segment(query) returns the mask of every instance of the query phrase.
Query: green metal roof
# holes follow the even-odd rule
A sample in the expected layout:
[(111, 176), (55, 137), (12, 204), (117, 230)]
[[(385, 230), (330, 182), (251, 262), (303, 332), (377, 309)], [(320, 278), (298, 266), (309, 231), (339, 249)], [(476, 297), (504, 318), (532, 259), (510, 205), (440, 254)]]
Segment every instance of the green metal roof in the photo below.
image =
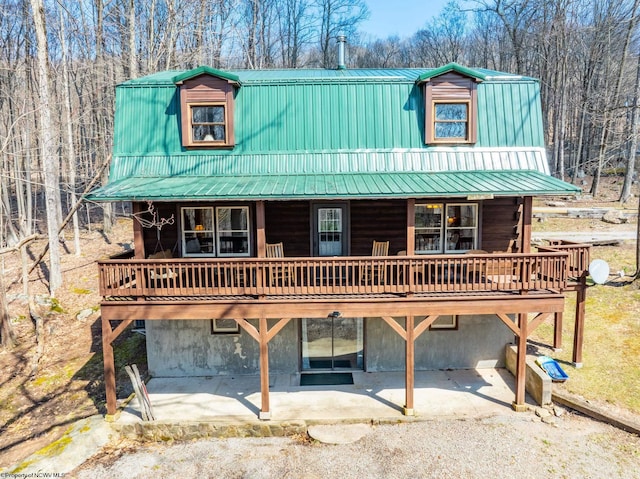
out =
[(416, 83), (423, 83), (435, 77), (452, 71), (460, 74), (480, 80), (487, 80), (487, 75), (480, 71), (471, 69), (453, 62), (429, 71), (422, 74), (417, 78)]
[(170, 156), (166, 155), (122, 156), (113, 158), (110, 173), (110, 182), (130, 177), (210, 176), (227, 175), (269, 175), (371, 173), (402, 172), (407, 173), (507, 170), (533, 170), (548, 173), (545, 151), (541, 148), (482, 149), (476, 148), (441, 148), (426, 150), (415, 149), (373, 150), (326, 150), (314, 152), (276, 152), (257, 154), (220, 155), (197, 153)]
[(92, 193), (89, 199), (97, 201), (119, 201), (123, 200), (146, 201), (256, 200), (333, 199), (429, 198), (436, 197), (550, 195), (578, 193), (580, 189), (555, 178), (536, 171), (466, 171), (459, 172), (418, 173), (414, 172), (322, 174), (206, 176), (138, 177), (122, 178)]
[(173, 77), (173, 83), (179, 84), (185, 81), (203, 74), (209, 75), (223, 79), (227, 80), (233, 83), (239, 84), (240, 81), (238, 76), (230, 73), (219, 70), (206, 66), (201, 66), (194, 69), (184, 72)]
[(535, 81), (534, 78), (481, 68), (469, 68), (456, 64), (449, 64), (438, 68), (402, 68), (380, 69), (345, 69), (341, 70), (315, 69), (278, 69), (236, 70), (224, 71), (202, 66), (192, 70), (184, 71), (173, 70), (160, 72), (123, 82), (118, 86), (127, 87), (134, 87), (142, 85), (173, 86), (180, 79), (184, 80), (206, 72), (225, 79), (234, 79), (243, 84), (319, 83), (334, 82), (384, 81), (414, 83), (421, 78), (427, 79), (446, 72), (452, 70), (480, 79), (490, 81)]
[[(211, 200), (314, 198), (365, 198), (494, 195), (544, 195), (578, 193), (578, 188), (548, 176), (538, 82), (532, 79), (484, 69), (468, 69), (452, 63), (438, 69), (301, 70), (256, 70), (223, 72), (205, 66), (184, 72), (168, 71), (125, 82), (117, 87), (113, 159), (110, 170), (110, 183), (89, 196), (94, 200)], [(181, 140), (179, 90), (175, 83), (204, 73), (243, 83), (234, 96), (235, 145), (229, 149), (184, 149)], [(436, 146), (424, 145), (424, 89), (414, 82), (453, 70), (484, 80), (478, 84), (478, 140), (474, 145)]]

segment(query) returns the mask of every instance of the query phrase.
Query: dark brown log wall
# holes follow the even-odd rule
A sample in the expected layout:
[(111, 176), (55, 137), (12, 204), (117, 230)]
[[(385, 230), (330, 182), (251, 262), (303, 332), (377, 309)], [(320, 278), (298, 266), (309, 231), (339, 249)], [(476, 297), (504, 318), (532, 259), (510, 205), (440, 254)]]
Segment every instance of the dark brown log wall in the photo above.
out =
[[(350, 254), (355, 256), (370, 255), (373, 241), (390, 241), (389, 254), (394, 256), (400, 251), (406, 249), (406, 200), (363, 200), (350, 202), (350, 235), (351, 243)], [(311, 213), (310, 203), (305, 201), (267, 202), (265, 206), (266, 238), (267, 243), (283, 242), (285, 256), (311, 257), (310, 247)], [(522, 198), (498, 198), (482, 202), (481, 211), (481, 233), (480, 248), (490, 252), (521, 252), (520, 237), (522, 226)], [(174, 224), (162, 226), (161, 241), (157, 240), (155, 227), (143, 228), (145, 256), (163, 250), (170, 249), (177, 258), (180, 254), (179, 216), (180, 212), (179, 205), (172, 203), (154, 203), (158, 219), (174, 217)], [(251, 221), (255, 230), (255, 207), (250, 208)], [(152, 220), (151, 214), (144, 214), (143, 218), (148, 221)], [(255, 241), (252, 239), (253, 248), (252, 255), (255, 255)]]
[(266, 243), (272, 243), (283, 242), (284, 256), (307, 257), (311, 256), (310, 249), (310, 206), (309, 202), (299, 201), (293, 202), (267, 202), (265, 205), (265, 223)]
[(351, 255), (357, 256), (364, 255), (371, 255), (373, 240), (380, 241), (389, 241), (389, 255), (395, 255), (402, 250), (406, 250), (406, 200), (379, 200), (377, 201), (351, 201), (350, 206), (351, 232)]
[(496, 198), (498, 199), (484, 201), (482, 208), (482, 218), (481, 223), (482, 233), (481, 248), (489, 252), (508, 252), (517, 253), (521, 252), (520, 244), (519, 240), (522, 226), (522, 198)]

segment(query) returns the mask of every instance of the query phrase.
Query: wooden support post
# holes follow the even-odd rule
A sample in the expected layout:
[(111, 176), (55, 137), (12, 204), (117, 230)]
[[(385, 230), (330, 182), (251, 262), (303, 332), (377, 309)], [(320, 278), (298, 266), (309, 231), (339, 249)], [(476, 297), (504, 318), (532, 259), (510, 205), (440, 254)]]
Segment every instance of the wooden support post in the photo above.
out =
[(584, 335), (585, 309), (586, 293), (587, 288), (586, 281), (586, 275), (582, 275), (579, 280), (579, 284), (577, 290), (574, 333), (573, 352), (573, 359), (574, 367), (578, 368), (582, 368), (582, 354)]
[(103, 317), (102, 322), (103, 361), (104, 367), (104, 379), (107, 404), (107, 415), (111, 416), (115, 415), (117, 406), (116, 401), (116, 393), (115, 370), (114, 353), (112, 343), (112, 330), (109, 320)]
[(553, 346), (555, 351), (562, 351), (562, 338), (563, 316), (563, 312), (558, 311), (554, 315), (554, 335)]
[(517, 339), (517, 354), (516, 377), (516, 393), (515, 402), (511, 405), (516, 412), (522, 412), (526, 411), (525, 395), (526, 393), (525, 387), (526, 381), (526, 366), (527, 344), (528, 328), (527, 326), (528, 318), (526, 313), (519, 313), (518, 317), (520, 334)]
[(523, 253), (531, 253), (532, 222), (532, 204), (533, 200), (531, 196), (525, 196), (524, 199), (522, 215), (522, 230), (521, 247), (520, 251)]
[(259, 420), (267, 420), (271, 419), (269, 400), (269, 382), (268, 359), (268, 325), (266, 317), (260, 317), (259, 322), (259, 338), (260, 360), (260, 373), (261, 395), (261, 409), (259, 415)]
[(262, 258), (266, 257), (266, 244), (265, 221), (265, 205), (264, 201), (256, 201), (256, 237), (257, 257)]
[(406, 252), (408, 256), (413, 256), (415, 253), (415, 199), (411, 198), (407, 200), (407, 235)]
[(138, 202), (132, 202), (132, 212), (134, 216), (133, 225), (134, 247), (134, 255), (135, 259), (144, 259), (145, 257), (144, 237), (142, 225), (138, 220), (135, 215), (143, 213), (142, 203)]
[[(264, 201), (256, 201), (256, 252), (258, 258), (266, 258), (266, 243), (265, 220), (265, 205)], [(256, 273), (256, 286), (259, 292), (259, 298), (265, 298), (265, 293), (263, 287), (268, 284), (266, 267), (258, 267)]]
[(409, 416), (414, 416), (414, 384), (415, 358), (414, 317), (410, 315), (406, 317), (406, 326), (405, 324), (406, 336), (405, 349), (406, 353), (405, 374), (405, 380), (406, 397), (405, 406), (403, 410), (404, 415)]
[[(406, 252), (407, 256), (411, 256), (415, 255), (415, 199), (411, 198), (407, 200), (407, 231)], [(408, 294), (413, 294), (415, 289), (415, 273), (413, 263), (411, 261), (407, 272), (409, 289)]]

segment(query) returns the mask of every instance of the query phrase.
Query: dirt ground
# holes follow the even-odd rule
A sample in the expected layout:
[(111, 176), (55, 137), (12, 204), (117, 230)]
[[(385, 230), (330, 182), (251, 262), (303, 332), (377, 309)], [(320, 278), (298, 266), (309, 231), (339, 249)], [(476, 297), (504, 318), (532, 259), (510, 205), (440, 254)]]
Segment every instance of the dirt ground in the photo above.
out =
[[(44, 335), (40, 344), (36, 343), (34, 324), (29, 315), (27, 296), (20, 281), (21, 267), (19, 254), (9, 254), (2, 257), (10, 317), (18, 344), (10, 349), (0, 349), (0, 469), (15, 463), (62, 436), (71, 423), (88, 416), (105, 413), (102, 377), (101, 330), (99, 313), (98, 272), (95, 260), (132, 248), (132, 225), (130, 219), (119, 219), (111, 234), (105, 235), (97, 224), (91, 231), (83, 230), (81, 254), (76, 256), (72, 250), (73, 244), (68, 233), (66, 246), (69, 250), (62, 258), (64, 281), (53, 305), (42, 305), (38, 308), (44, 319)], [(117, 361), (137, 362), (144, 376), (146, 359), (144, 336), (134, 332), (126, 332), (116, 342), (116, 369), (125, 374), (117, 379), (119, 397), (127, 396), (130, 382)], [(598, 207), (617, 206), (616, 199), (622, 178), (604, 178), (602, 198), (595, 200), (585, 197), (578, 201), (565, 199), (568, 207), (589, 206)], [(44, 298), (47, 293), (46, 269), (37, 268), (30, 276), (27, 295)], [(29, 245), (32, 262), (46, 244), (43, 240)], [(602, 222), (591, 220), (571, 224), (575, 227), (593, 228), (596, 222), (599, 228)], [(637, 204), (635, 199), (625, 208), (636, 209)], [(630, 225), (622, 225), (627, 231)], [(542, 206), (544, 201), (535, 201)]]
[[(19, 253), (3, 256), (9, 313), (18, 344), (10, 349), (0, 349), (0, 468), (13, 464), (61, 436), (71, 423), (88, 416), (105, 412), (102, 378), (101, 327), (99, 315), (98, 270), (95, 261), (131, 247), (132, 237), (131, 219), (120, 219), (109, 236), (105, 235), (94, 225), (94, 231), (82, 231), (81, 254), (76, 256), (72, 250), (62, 256), (63, 285), (58, 292), (54, 306), (39, 303), (37, 310), (44, 320), (42, 348), (36, 343), (34, 322), (30, 318), (27, 298), (21, 282), (21, 265)], [(46, 275), (39, 267), (30, 275), (28, 294), (44, 299), (48, 293)], [(119, 346), (135, 356), (144, 353), (144, 340), (135, 333), (128, 333), (119, 339)], [(38, 241), (29, 246), (33, 261), (43, 249), (46, 241)], [(126, 387), (130, 380), (122, 378), (117, 383)], [(74, 246), (68, 234), (66, 244), (70, 250)]]

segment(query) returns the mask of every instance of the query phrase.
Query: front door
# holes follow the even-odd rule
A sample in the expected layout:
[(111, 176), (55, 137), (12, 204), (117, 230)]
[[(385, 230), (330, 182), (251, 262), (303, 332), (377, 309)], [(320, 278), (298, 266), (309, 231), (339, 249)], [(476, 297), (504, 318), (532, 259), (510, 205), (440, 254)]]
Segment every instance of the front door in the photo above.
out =
[(313, 246), (314, 256), (342, 256), (347, 254), (347, 209), (345, 204), (337, 204), (333, 205), (314, 205)]
[(363, 361), (363, 318), (327, 317), (329, 318), (303, 318), (301, 326), (302, 348), (302, 369), (306, 371), (321, 370), (325, 371), (342, 370), (362, 370), (364, 366)]

